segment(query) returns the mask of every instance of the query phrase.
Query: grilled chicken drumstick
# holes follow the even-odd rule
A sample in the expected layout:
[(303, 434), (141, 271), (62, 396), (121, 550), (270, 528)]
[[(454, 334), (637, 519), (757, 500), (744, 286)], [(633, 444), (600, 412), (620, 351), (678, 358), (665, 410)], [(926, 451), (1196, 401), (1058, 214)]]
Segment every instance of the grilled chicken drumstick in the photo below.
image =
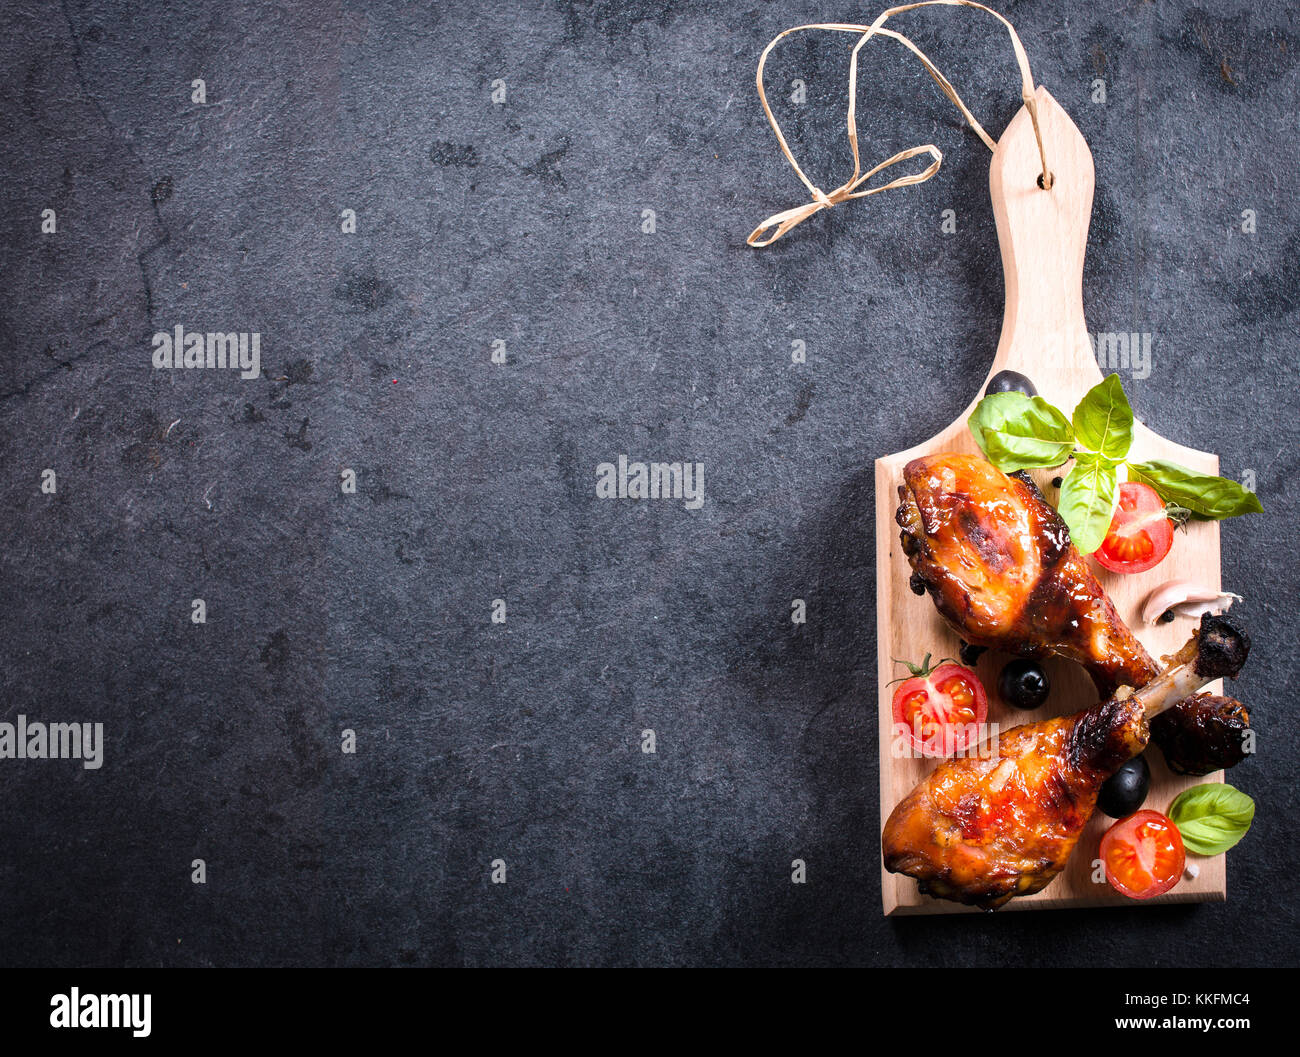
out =
[(881, 835), (885, 869), (915, 877), (925, 893), (993, 910), (1015, 897), (1041, 891), (1064, 867), (1093, 811), (1101, 784), (1126, 761), (1144, 750), (1150, 736), (1149, 721), (1214, 679), (1237, 674), (1249, 650), (1249, 638), (1225, 618), (1206, 615), (1196, 633), (1163, 670), (1136, 693), (1126, 687), (1105, 701), (1075, 715), (1012, 728), (974, 755), (944, 762), (895, 807)]
[(1120, 617), (1086, 562), (1070, 541), (1066, 524), (1027, 477), (1010, 477), (979, 456), (943, 454), (914, 460), (906, 465), (897, 514), (903, 550), (914, 570), (911, 581), (915, 593), (929, 592), (942, 616), (969, 643), (1025, 656), (1059, 654), (1076, 660), (1088, 670), (1101, 695), (1109, 695), (1122, 685), (1142, 687), (1160, 670)]

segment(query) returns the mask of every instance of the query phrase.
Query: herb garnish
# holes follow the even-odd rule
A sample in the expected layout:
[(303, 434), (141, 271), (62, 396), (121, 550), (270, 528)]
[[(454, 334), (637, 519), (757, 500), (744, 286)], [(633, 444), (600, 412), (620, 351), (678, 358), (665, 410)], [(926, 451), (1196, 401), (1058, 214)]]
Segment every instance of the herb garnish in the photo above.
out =
[(970, 416), (969, 427), (983, 454), (1003, 472), (1060, 466), (1072, 458), (1075, 465), (1062, 481), (1058, 509), (1071, 534), (1071, 539), (1082, 553), (1091, 553), (1101, 545), (1109, 528), (1118, 498), (1119, 469), (1127, 468), (1127, 479), (1150, 485), (1170, 507), (1170, 516), (1181, 525), (1189, 517), (1210, 521), (1263, 510), (1257, 495), (1232, 480), (1198, 472), (1166, 460), (1127, 461), (1133, 438), (1134, 415), (1117, 375), (1110, 375), (1086, 394), (1069, 418), (1041, 397), (1016, 392), (994, 393), (982, 399)]

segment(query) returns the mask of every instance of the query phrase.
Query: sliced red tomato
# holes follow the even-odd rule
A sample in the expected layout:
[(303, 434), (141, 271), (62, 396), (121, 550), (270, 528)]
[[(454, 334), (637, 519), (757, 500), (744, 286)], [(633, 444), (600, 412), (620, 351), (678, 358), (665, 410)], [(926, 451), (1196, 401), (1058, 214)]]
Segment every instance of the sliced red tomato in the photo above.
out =
[(904, 680), (894, 693), (892, 707), (895, 729), (903, 728), (913, 750), (929, 757), (950, 756), (962, 751), (972, 743), (982, 739), (988, 711), (986, 691), (974, 671), (955, 663), (941, 663), (932, 670), (928, 653), (920, 666), (907, 664), (913, 676)]
[(1139, 573), (1154, 567), (1168, 554), (1173, 542), (1174, 525), (1166, 513), (1166, 504), (1151, 486), (1138, 482), (1126, 482), (1120, 485), (1118, 505), (1105, 539), (1093, 556), (1108, 570), (1118, 573)]
[(1133, 899), (1148, 899), (1166, 892), (1173, 888), (1181, 878), (1185, 867), (1185, 850), (1180, 832), (1172, 820), (1159, 812), (1147, 809), (1139, 811), (1115, 823), (1102, 838), (1100, 852), (1108, 881), (1116, 890)]

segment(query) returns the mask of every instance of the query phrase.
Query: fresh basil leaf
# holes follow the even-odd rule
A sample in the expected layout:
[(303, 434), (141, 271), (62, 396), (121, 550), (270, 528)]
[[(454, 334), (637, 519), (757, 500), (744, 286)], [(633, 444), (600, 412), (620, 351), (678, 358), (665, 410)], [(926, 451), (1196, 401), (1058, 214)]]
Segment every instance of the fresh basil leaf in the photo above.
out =
[(1070, 424), (1063, 414), (1041, 397), (1030, 397), (1018, 392), (995, 393), (982, 399), (971, 414), (968, 424), (977, 443), (987, 458), (1003, 472), (1009, 473), (1024, 469), (1056, 467), (1068, 460), (1075, 441)]
[(1110, 375), (1088, 392), (1074, 409), (1072, 423), (1076, 439), (1083, 447), (1115, 462), (1122, 461), (1127, 454), (1132, 442), (1134, 415), (1117, 375)]
[(1069, 528), (1071, 540), (1080, 552), (1087, 554), (1096, 550), (1102, 543), (1109, 529), (1117, 503), (1118, 491), (1117, 463), (1088, 452), (1078, 452), (1075, 456), (1075, 465), (1063, 481), (1058, 502), (1058, 512)]
[(1252, 798), (1231, 786), (1223, 783), (1207, 783), (1189, 789), (1176, 798), (1170, 810), (1170, 817), (1178, 827), (1187, 850), (1199, 855), (1212, 856), (1225, 852), (1241, 840), (1248, 830), (1253, 819), (1255, 804)]
[(1203, 474), (1169, 461), (1158, 459), (1128, 463), (1130, 478), (1150, 485), (1165, 500), (1187, 508), (1198, 518), (1216, 520), (1256, 512), (1262, 512), (1263, 508), (1257, 496), (1236, 482), (1225, 478)]

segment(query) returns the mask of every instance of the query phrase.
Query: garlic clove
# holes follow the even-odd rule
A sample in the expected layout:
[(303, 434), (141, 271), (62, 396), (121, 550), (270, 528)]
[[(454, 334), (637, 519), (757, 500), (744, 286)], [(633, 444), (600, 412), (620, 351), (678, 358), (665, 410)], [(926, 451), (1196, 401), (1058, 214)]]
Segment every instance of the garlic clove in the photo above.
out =
[(1207, 613), (1218, 615), (1224, 612), (1236, 601), (1242, 601), (1242, 596), (1229, 592), (1222, 592), (1188, 580), (1172, 580), (1158, 587), (1151, 592), (1143, 606), (1142, 617), (1144, 624), (1159, 624), (1166, 613), (1195, 619)]

